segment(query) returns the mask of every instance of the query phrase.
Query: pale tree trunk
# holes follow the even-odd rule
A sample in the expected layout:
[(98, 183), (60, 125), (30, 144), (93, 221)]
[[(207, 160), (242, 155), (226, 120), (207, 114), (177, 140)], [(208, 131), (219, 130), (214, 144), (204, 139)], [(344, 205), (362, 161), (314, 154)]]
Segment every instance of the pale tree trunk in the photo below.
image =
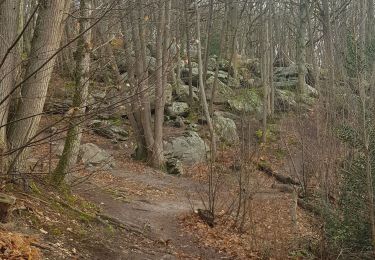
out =
[[(14, 73), (16, 57), (16, 47), (9, 51), (8, 50), (15, 40), (18, 26), (18, 22), (17, 20), (19, 8), (19, 1), (15, 0), (6, 0), (0, 2), (0, 102), (3, 102), (0, 106), (0, 154), (5, 150), (7, 145), (6, 134), (6, 127), (4, 126), (7, 122), (8, 118), (10, 99), (7, 97), (11, 91), (15, 80), (15, 75)], [(0, 164), (0, 170), (3, 170)], [(6, 99), (4, 103), (4, 99)]]
[(207, 36), (205, 44), (204, 62), (203, 77), (204, 83), (206, 83), (208, 66), (209, 54), (209, 48), (211, 37), (212, 26), (213, 8), (213, 0), (210, 0), (209, 5), (209, 15), (207, 23), (207, 32), (206, 36)]
[[(228, 14), (229, 16), (228, 23), (228, 27), (229, 29), (227, 33), (229, 33), (229, 43), (230, 45), (228, 49), (229, 52), (228, 59), (230, 66), (228, 67), (233, 68), (233, 78), (237, 79), (237, 51), (236, 44), (238, 25), (239, 20), (238, 15), (239, 15), (238, 10), (238, 5), (237, 1), (231, 0), (230, 1)], [(244, 8), (247, 2), (248, 1), (245, 1), (244, 6)], [(227, 84), (229, 88), (229, 79)]]
[(264, 18), (263, 21), (262, 21), (264, 25), (261, 29), (260, 35), (261, 49), (261, 78), (263, 90), (263, 101), (262, 124), (262, 142), (264, 143), (266, 142), (267, 132), (267, 119), (269, 112), (269, 93), (268, 78), (269, 80), (268, 71), (268, 63), (269, 55), (268, 51), (269, 41), (268, 35), (269, 36), (268, 30), (269, 30), (268, 26), (270, 26)]
[(92, 43), (91, 34), (91, 30), (88, 30), (90, 26), (90, 20), (92, 7), (91, 4), (91, 0), (80, 0), (80, 16), (79, 33), (83, 35), (79, 39), (76, 54), (75, 85), (75, 91), (73, 101), (73, 109), (74, 111), (71, 117), (70, 126), (67, 135), (62, 155), (54, 172), (52, 177), (53, 183), (59, 185), (64, 179), (66, 175), (73, 167), (77, 160), (83, 129), (82, 124), (85, 113), (87, 102), (89, 82), (90, 62), (90, 56)]
[[(209, 109), (210, 115), (213, 115), (213, 111), (214, 101), (216, 95), (216, 91), (218, 82), (218, 78), (220, 63), (222, 58), (224, 41), (225, 39), (225, 33), (224, 33), (226, 26), (226, 19), (223, 19), (222, 24), (222, 32), (223, 32), (220, 37), (220, 41), (219, 52), (218, 57), (216, 63), (214, 79), (214, 83), (212, 87), (211, 94), (211, 98), (209, 106)], [(227, 11), (227, 5), (225, 4), (225, 14)]]
[[(33, 39), (31, 45), (31, 56), (26, 68), (26, 76), (36, 73), (22, 85), (22, 99), (18, 105), (14, 120), (15, 122), (10, 126), (9, 133), (9, 147), (10, 151), (14, 151), (10, 157), (10, 165), (9, 172), (17, 173), (22, 167), (28, 155), (28, 149), (25, 147), (35, 134), (38, 128), (45, 101), (49, 83), (55, 62), (55, 57), (51, 58), (58, 48), (61, 40), (62, 28), (61, 24), (63, 20), (64, 16), (68, 9), (70, 1), (54, 0), (45, 0), (40, 2), (39, 13)], [(41, 70), (41, 66), (47, 62), (45, 65)]]
[(162, 167), (163, 163), (163, 151), (162, 132), (164, 113), (164, 95), (165, 87), (163, 78), (165, 73), (163, 67), (164, 60), (163, 49), (164, 28), (166, 25), (166, 20), (167, 20), (165, 12), (167, 8), (165, 1), (158, 3), (158, 20), (156, 40), (156, 60), (155, 83), (155, 111), (154, 130), (155, 136), (152, 158), (152, 165), (157, 168)]
[(374, 4), (374, 0), (367, 0), (367, 21), (366, 26), (367, 24), (366, 30), (366, 34), (367, 38), (366, 40), (368, 46), (373, 40), (374, 42), (375, 31), (375, 27), (374, 29), (375, 23), (375, 19)]
[(305, 47), (306, 43), (306, 33), (307, 11), (307, 4), (306, 0), (300, 0), (299, 3), (299, 23), (298, 27), (297, 44), (297, 56), (298, 78), (297, 94), (301, 96), (304, 92), (305, 84), (305, 77), (306, 63), (305, 65), (306, 49)]
[(269, 35), (270, 42), (269, 51), (269, 62), (268, 66), (269, 70), (269, 84), (270, 94), (269, 101), (270, 111), (270, 115), (272, 116), (274, 115), (275, 105), (275, 90), (273, 82), (274, 72), (274, 66), (273, 68), (274, 60), (274, 33), (273, 28), (274, 22), (273, 18), (274, 12), (274, 7), (272, 1), (273, 0), (269, 0), (268, 4), (269, 6), (269, 15), (268, 19)]
[[(18, 28), (17, 33), (18, 35), (21, 34), (25, 24), (24, 18), (25, 8), (25, 4), (23, 0), (18, 0), (19, 5), (18, 20)], [(18, 44), (19, 60), (21, 60), (21, 55), (22, 57), (24, 47), (23, 44), (23, 34), (19, 40)], [(16, 0), (15, 2), (17, 2)]]
[[(328, 69), (328, 80), (326, 88), (326, 94), (328, 106), (327, 105), (328, 109), (330, 108), (332, 100), (332, 94), (334, 86), (335, 78), (334, 63), (333, 50), (332, 33), (330, 19), (329, 14), (330, 10), (329, 5), (329, 0), (322, 0), (322, 8), (323, 6), (322, 12), (323, 34), (324, 45), (325, 51), (325, 62)], [(331, 115), (328, 115), (329, 119), (330, 119)], [(332, 112), (328, 112), (328, 114), (330, 113)]]
[[(31, 18), (32, 20), (28, 27), (27, 27), (23, 36), (23, 46), (24, 48), (23, 53), (24, 51), (25, 56), (29, 56), (31, 48), (31, 43), (33, 36), (35, 28), (36, 22), (36, 15), (35, 15)], [(31, 0), (30, 2), (29, 0), (28, 10), (28, 15), (26, 20), (28, 20), (31, 16), (37, 6), (37, 0)], [(28, 0), (22, 0), (26, 5), (26, 3)]]
[(184, 0), (184, 12), (185, 22), (186, 42), (186, 49), (188, 62), (189, 76), (189, 83), (189, 105), (192, 106), (193, 106), (193, 95), (192, 76), (192, 67), (190, 43), (190, 31), (189, 12), (189, 5), (190, 1), (186, 0)]
[(134, 157), (138, 160), (144, 159), (147, 153), (143, 130), (141, 123), (140, 116), (140, 108), (139, 95), (136, 94), (135, 71), (133, 64), (135, 64), (135, 61), (131, 54), (132, 47), (131, 45), (131, 41), (128, 40), (129, 33), (129, 29), (122, 13), (119, 13), (120, 21), (121, 25), (121, 29), (124, 39), (124, 46), (126, 62), (126, 70), (128, 74), (128, 81), (124, 88), (125, 104), (127, 111), (127, 115), (132, 128), (133, 128), (137, 145)]
[[(310, 60), (313, 66), (312, 80), (314, 84), (313, 85), (320, 93), (319, 78), (319, 69), (315, 52), (315, 44), (314, 33), (312, 23), (311, 15), (313, 12), (315, 5), (314, 1), (307, 9), (307, 24), (308, 28), (309, 48), (309, 54)], [(321, 114), (317, 113), (316, 120), (316, 137), (318, 141), (319, 144), (320, 142), (320, 128), (321, 130), (320, 121), (320, 115)]]
[(136, 61), (135, 68), (136, 66), (136, 83), (139, 97), (141, 105), (140, 108), (140, 117), (141, 125), (143, 130), (143, 134), (146, 146), (147, 156), (148, 160), (152, 155), (153, 144), (154, 142), (153, 133), (151, 125), (151, 111), (149, 98), (148, 79), (148, 74), (147, 70), (146, 59), (144, 33), (143, 23), (144, 17), (142, 9), (142, 1), (137, 3), (137, 10), (134, 9), (131, 13), (132, 27), (132, 34), (133, 38)]
[(208, 107), (205, 91), (205, 89), (203, 77), (203, 68), (201, 50), (201, 45), (200, 24), (200, 16), (198, 4), (198, 1), (195, 2), (196, 18), (197, 42), (198, 42), (198, 57), (199, 81), (200, 99), (203, 109), (204, 115), (207, 121), (207, 124), (209, 129), (211, 141), (211, 149), (212, 161), (215, 161), (216, 149), (216, 144), (214, 128), (211, 119)]

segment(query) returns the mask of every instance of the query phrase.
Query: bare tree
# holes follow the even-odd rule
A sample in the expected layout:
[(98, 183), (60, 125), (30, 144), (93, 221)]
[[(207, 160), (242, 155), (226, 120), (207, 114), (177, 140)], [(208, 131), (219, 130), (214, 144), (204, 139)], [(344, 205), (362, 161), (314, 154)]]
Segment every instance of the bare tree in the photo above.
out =
[[(35, 75), (27, 80), (23, 85), (22, 90), (22, 99), (19, 103), (14, 119), (14, 123), (10, 126), (8, 135), (9, 137), (9, 150), (20, 149), (10, 157), (10, 172), (17, 172), (22, 168), (28, 153), (28, 149), (22, 149), (35, 134), (39, 125), (46, 97), (48, 86), (52, 73), (55, 62), (55, 57), (51, 59), (51, 53), (53, 53), (58, 49), (62, 33), (62, 28), (61, 24), (70, 6), (70, 1), (53, 0), (49, 1), (44, 0), (39, 2), (40, 8), (38, 18), (31, 46), (31, 56), (27, 65), (25, 75), (27, 76), (35, 73)], [(41, 71), (40, 68), (48, 60), (48, 64)]]
[(64, 149), (58, 164), (52, 176), (54, 184), (59, 184), (63, 181), (65, 176), (73, 167), (77, 160), (83, 129), (81, 122), (85, 114), (88, 94), (90, 65), (90, 56), (92, 43), (91, 42), (91, 30), (88, 30), (90, 25), (91, 10), (92, 10), (91, 0), (80, 0), (80, 13), (79, 32), (83, 33), (78, 42), (76, 54), (75, 83), (75, 88), (73, 100), (73, 104), (70, 125), (65, 142)]
[(1, 35), (0, 43), (0, 92), (0, 100), (7, 100), (2, 104), (0, 106), (0, 151), (3, 152), (6, 148), (7, 144), (6, 133), (6, 128), (4, 125), (7, 123), (9, 111), (10, 100), (6, 98), (12, 90), (13, 83), (15, 79), (15, 62), (18, 55), (17, 54), (14, 49), (9, 49), (15, 40), (18, 24), (17, 20), (19, 8), (18, 8), (20, 1), (8, 0), (0, 2), (0, 37)]
[(200, 25), (200, 14), (199, 10), (198, 1), (195, 2), (196, 20), (197, 39), (198, 47), (198, 55), (199, 77), (199, 88), (200, 94), (201, 104), (203, 108), (204, 115), (207, 121), (207, 124), (209, 129), (211, 142), (211, 150), (212, 160), (215, 161), (216, 146), (215, 133), (213, 125), (209, 111), (205, 92), (205, 89), (203, 77), (203, 68), (201, 50), (201, 46)]

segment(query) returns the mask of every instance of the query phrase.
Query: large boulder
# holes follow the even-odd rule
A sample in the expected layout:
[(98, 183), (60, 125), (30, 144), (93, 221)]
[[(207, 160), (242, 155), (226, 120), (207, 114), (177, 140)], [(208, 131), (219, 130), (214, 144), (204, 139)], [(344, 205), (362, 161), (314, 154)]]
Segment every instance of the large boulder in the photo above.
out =
[(187, 103), (183, 102), (172, 102), (171, 106), (168, 106), (167, 109), (167, 115), (170, 116), (174, 117), (181, 116), (187, 116), (189, 112), (189, 106)]
[(179, 159), (175, 158), (168, 158), (166, 162), (166, 168), (168, 173), (174, 175), (182, 175), (184, 172), (183, 164), (182, 163)]
[(283, 112), (288, 111), (296, 107), (297, 103), (295, 97), (295, 93), (289, 90), (285, 90), (277, 89), (275, 91), (275, 109), (280, 112)]
[(230, 107), (233, 112), (240, 113), (257, 113), (261, 112), (262, 104), (261, 98), (259, 96), (254, 89), (242, 89), (237, 95), (228, 100), (229, 107)]
[(220, 137), (220, 140), (226, 144), (230, 145), (233, 144), (237, 144), (239, 141), (239, 137), (237, 132), (237, 128), (235, 123), (232, 119), (223, 117), (221, 113), (215, 111), (213, 119), (214, 125), (214, 126), (216, 134)]
[(315, 89), (311, 87), (311, 91), (307, 91), (298, 98), (297, 94), (295, 92), (288, 90), (276, 89), (275, 92), (275, 109), (280, 112), (284, 112), (295, 109), (297, 107), (298, 101), (299, 100), (301, 108), (306, 109), (308, 109), (315, 101), (316, 100), (314, 96), (316, 94)]
[(114, 158), (108, 153), (96, 145), (92, 143), (87, 143), (80, 146), (80, 156), (82, 160), (83, 163), (88, 167), (94, 167), (102, 169), (109, 169), (114, 167), (115, 166), (114, 162)]
[(165, 90), (165, 103), (166, 105), (170, 105), (172, 104), (173, 94), (173, 88), (171, 84), (167, 84)]
[(98, 120), (93, 120), (89, 125), (90, 128), (97, 134), (106, 138), (118, 141), (124, 141), (128, 139), (129, 134), (126, 130), (119, 126), (111, 123), (110, 121)]
[[(197, 67), (193, 67), (192, 70), (192, 83), (194, 86), (198, 86), (199, 78), (199, 69)], [(181, 70), (181, 74), (180, 77), (182, 81), (186, 84), (189, 84), (189, 68), (186, 67)]]
[[(218, 79), (216, 89), (215, 96), (213, 102), (216, 104), (225, 104), (233, 95), (233, 90), (230, 88), (225, 84)], [(214, 85), (215, 80), (214, 76), (211, 76), (206, 82), (206, 96), (207, 100), (211, 100), (212, 98), (212, 89)]]
[(187, 165), (194, 165), (194, 164), (206, 161), (207, 153), (209, 149), (202, 138), (196, 132), (192, 131), (187, 131), (181, 136), (174, 138), (169, 141), (164, 143), (164, 151), (166, 158), (174, 158), (180, 160)]
[[(197, 67), (193, 67), (192, 70), (192, 83), (193, 85), (198, 87), (199, 85), (199, 68)], [(189, 69), (190, 68), (186, 67), (181, 70), (181, 76), (180, 74), (181, 79), (185, 84), (189, 84)], [(208, 78), (214, 75), (215, 73), (212, 71), (208, 70), (207, 73), (207, 78)]]
[(216, 67), (216, 59), (214, 57), (210, 57), (207, 64), (207, 67), (209, 71), (215, 71)]
[[(182, 102), (188, 102), (189, 100), (189, 87), (188, 85), (184, 85), (178, 84), (175, 86), (175, 90), (176, 100)], [(198, 101), (199, 99), (196, 93), (198, 90), (197, 88), (193, 87), (193, 100)]]
[[(293, 64), (292, 64), (287, 67), (276, 67), (274, 71), (274, 87), (279, 89), (296, 91), (298, 84), (298, 69), (297, 65)], [(304, 68), (305, 84), (305, 93), (313, 95), (317, 95), (317, 91), (307, 83), (315, 84), (314, 83), (314, 79), (312, 70), (310, 67), (310, 65), (306, 65), (305, 70)]]
[[(255, 59), (257, 58), (253, 59), (249, 59), (241, 60), (239, 65), (240, 71), (246, 72), (249, 74), (247, 75), (242, 75), (245, 76), (250, 76), (251, 78), (256, 77), (260, 77), (261, 75), (260, 66), (261, 68), (259, 59)], [(246, 70), (241, 70), (244, 69)]]

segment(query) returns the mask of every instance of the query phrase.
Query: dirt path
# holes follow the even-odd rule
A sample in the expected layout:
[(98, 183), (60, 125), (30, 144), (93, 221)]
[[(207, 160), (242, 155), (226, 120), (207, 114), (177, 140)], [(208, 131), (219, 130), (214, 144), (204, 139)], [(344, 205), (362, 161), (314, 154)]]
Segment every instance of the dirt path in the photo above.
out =
[[(127, 172), (123, 170), (115, 170), (112, 174), (117, 178), (126, 183), (138, 183), (140, 188), (147, 187), (147, 191), (135, 196), (129, 198), (118, 196), (118, 193), (123, 191), (121, 185), (107, 189), (92, 182), (86, 183), (76, 189), (76, 192), (85, 198), (101, 207), (103, 213), (109, 216), (117, 219), (126, 225), (136, 227), (155, 242), (157, 249), (146, 252), (141, 249), (139, 250), (135, 249), (130, 252), (124, 252), (118, 259), (176, 259), (180, 258), (193, 259), (228, 259), (226, 256), (215, 251), (200, 244), (197, 239), (188, 234), (181, 231), (178, 219), (179, 216), (192, 212), (192, 204), (195, 207), (201, 207), (201, 201), (196, 198), (188, 199), (189, 194), (194, 197), (195, 189), (199, 184), (189, 179), (182, 177), (175, 177), (151, 170), (141, 173), (137, 173)], [(168, 191), (168, 196), (155, 196), (155, 191), (163, 192)]]

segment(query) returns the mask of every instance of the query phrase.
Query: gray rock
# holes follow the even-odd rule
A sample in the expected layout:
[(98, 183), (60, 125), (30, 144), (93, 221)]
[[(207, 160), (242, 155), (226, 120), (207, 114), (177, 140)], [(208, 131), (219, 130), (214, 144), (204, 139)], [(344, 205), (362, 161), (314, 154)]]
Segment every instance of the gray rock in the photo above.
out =
[(213, 120), (216, 134), (220, 137), (220, 140), (227, 144), (232, 145), (237, 144), (239, 141), (239, 137), (237, 132), (237, 128), (235, 123), (232, 119), (223, 117), (220, 113), (214, 113), (214, 115)]
[(213, 71), (215, 71), (216, 67), (216, 59), (212, 57), (210, 57), (208, 61), (208, 62), (207, 66), (208, 70)]
[(165, 103), (166, 105), (170, 105), (172, 104), (173, 94), (173, 88), (171, 84), (167, 84), (165, 90), (165, 98), (166, 96)]
[(82, 160), (83, 163), (88, 167), (96, 167), (102, 169), (109, 169), (114, 167), (114, 158), (108, 153), (94, 144), (90, 143), (87, 143), (80, 146), (80, 156)]
[[(198, 85), (199, 77), (199, 69), (197, 68), (192, 68), (192, 83), (195, 87), (196, 86)], [(181, 71), (181, 79), (185, 84), (189, 84), (189, 69), (187, 68), (183, 68)]]
[(166, 158), (175, 158), (181, 160), (184, 164), (191, 165), (202, 162), (206, 161), (207, 153), (209, 150), (204, 141), (196, 132), (192, 131), (186, 131), (183, 136), (178, 137), (174, 138), (169, 141), (164, 143), (164, 150)]
[(240, 68), (244, 68), (250, 73), (253, 78), (253, 76), (257, 77), (260, 77), (261, 75), (260, 66), (261, 68), (259, 59), (245, 59), (247, 60), (243, 60), (240, 64)]
[[(182, 102), (188, 102), (189, 100), (189, 86), (187, 85), (176, 85), (175, 90), (176, 96), (176, 100)], [(196, 93), (195, 92), (197, 91), (193, 91), (193, 100), (198, 101), (199, 99)], [(197, 89), (193, 87), (194, 90), (198, 90)]]
[(240, 86), (240, 80), (236, 79), (232, 77), (229, 77), (227, 84), (228, 86), (229, 87), (233, 89), (241, 87)]
[(179, 128), (183, 128), (185, 125), (184, 121), (182, 117), (178, 116), (175, 120), (174, 122), (174, 126)]
[(275, 107), (277, 111), (283, 112), (288, 111), (296, 107), (297, 104), (295, 98), (295, 93), (291, 91), (287, 90), (276, 89), (275, 92)]
[(73, 103), (71, 99), (67, 98), (60, 100), (53, 100), (46, 102), (44, 109), (45, 112), (49, 114), (64, 114), (71, 108)]
[(188, 125), (186, 129), (189, 131), (194, 131), (195, 132), (199, 130), (199, 126), (197, 124), (193, 123), (192, 123)]
[[(231, 88), (227, 87), (224, 83), (219, 80), (217, 82), (216, 91), (214, 99), (214, 103), (217, 104), (225, 104), (233, 95), (233, 91)], [(212, 98), (212, 89), (214, 85), (215, 78), (212, 75), (206, 82), (206, 94), (207, 100), (211, 100)]]
[(183, 102), (172, 102), (172, 105), (168, 107), (167, 108), (167, 115), (172, 116), (187, 116), (189, 112), (189, 106), (187, 103)]
[(174, 175), (182, 175), (184, 173), (184, 169), (182, 163), (179, 159), (175, 158), (168, 158), (166, 162), (166, 168), (168, 173)]
[(128, 139), (129, 134), (126, 130), (119, 126), (111, 124), (111, 122), (107, 121), (97, 120), (93, 120), (89, 125), (93, 131), (97, 134), (106, 138), (111, 139), (118, 141), (124, 141)]
[(262, 106), (262, 102), (260, 98), (256, 92), (252, 89), (244, 89), (234, 97), (229, 100), (228, 101), (229, 107), (230, 107), (232, 111), (239, 113), (259, 113), (261, 110)]

